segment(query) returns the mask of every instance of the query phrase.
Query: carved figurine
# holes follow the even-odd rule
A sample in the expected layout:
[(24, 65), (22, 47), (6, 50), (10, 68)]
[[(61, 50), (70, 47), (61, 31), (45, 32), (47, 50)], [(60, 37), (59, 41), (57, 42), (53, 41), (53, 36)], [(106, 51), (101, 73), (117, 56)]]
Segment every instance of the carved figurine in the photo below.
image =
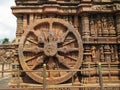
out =
[(105, 59), (104, 54), (103, 44), (100, 48), (100, 61), (103, 62), (104, 62)]
[(106, 17), (102, 17), (102, 24), (103, 36), (108, 36), (109, 32), (108, 31), (108, 26)]
[(115, 36), (116, 33), (115, 30), (114, 22), (113, 17), (109, 17), (109, 23), (108, 21), (109, 29), (109, 35), (111, 36)]
[(98, 36), (102, 36), (102, 26), (100, 18), (100, 16), (97, 16), (96, 22), (95, 25), (96, 33)]
[(91, 50), (92, 54), (92, 58), (94, 62), (96, 58), (96, 47), (94, 46), (92, 46)]
[(105, 57), (105, 61), (107, 62), (111, 62), (111, 52), (110, 51), (111, 49), (109, 45), (105, 45), (104, 47)]
[(93, 36), (94, 37), (96, 32), (95, 31), (95, 27), (93, 19), (91, 19), (90, 24), (90, 30), (91, 36)]
[(111, 61), (114, 62), (115, 60), (115, 55), (114, 48), (115, 47), (111, 46)]

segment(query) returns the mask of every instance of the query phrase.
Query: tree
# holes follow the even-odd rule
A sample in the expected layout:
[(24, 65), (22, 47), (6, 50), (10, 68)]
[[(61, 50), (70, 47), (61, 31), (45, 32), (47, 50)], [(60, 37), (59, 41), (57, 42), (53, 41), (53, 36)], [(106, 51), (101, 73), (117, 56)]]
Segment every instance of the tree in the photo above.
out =
[(2, 41), (2, 44), (6, 44), (9, 43), (9, 39), (8, 38), (4, 38)]
[(0, 38), (0, 43), (1, 45), (2, 41)]

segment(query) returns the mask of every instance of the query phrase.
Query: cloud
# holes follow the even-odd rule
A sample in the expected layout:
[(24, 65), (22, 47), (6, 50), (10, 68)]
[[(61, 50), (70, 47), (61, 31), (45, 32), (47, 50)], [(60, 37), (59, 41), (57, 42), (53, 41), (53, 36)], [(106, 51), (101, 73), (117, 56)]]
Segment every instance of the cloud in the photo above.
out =
[(10, 41), (14, 39), (15, 38), (16, 26), (16, 19), (14, 15), (13, 16), (12, 11), (10, 7), (15, 5), (15, 4), (14, 0), (1, 0), (0, 5), (1, 16), (0, 17), (0, 39), (6, 38), (6, 37), (10, 39)]

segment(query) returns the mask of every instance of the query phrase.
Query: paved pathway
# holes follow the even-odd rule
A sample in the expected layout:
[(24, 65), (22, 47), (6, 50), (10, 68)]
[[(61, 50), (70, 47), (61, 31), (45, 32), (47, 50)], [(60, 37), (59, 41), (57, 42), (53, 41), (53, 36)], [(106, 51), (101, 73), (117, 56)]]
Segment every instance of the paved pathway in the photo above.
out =
[[(6, 71), (3, 75), (3, 76), (2, 78), (2, 73), (0, 73), (0, 89), (4, 89), (8, 88), (8, 84), (12, 77), (10, 72), (9, 74), (8, 71), (6, 74)], [(10, 69), (8, 64), (5, 64), (4, 66), (4, 70), (10, 70), (11, 68), (10, 66)], [(2, 71), (2, 65), (0, 63), (0, 71)]]
[(4, 89), (8, 88), (8, 84), (12, 77), (11, 76), (11, 75), (8, 76), (0, 79), (0, 89)]

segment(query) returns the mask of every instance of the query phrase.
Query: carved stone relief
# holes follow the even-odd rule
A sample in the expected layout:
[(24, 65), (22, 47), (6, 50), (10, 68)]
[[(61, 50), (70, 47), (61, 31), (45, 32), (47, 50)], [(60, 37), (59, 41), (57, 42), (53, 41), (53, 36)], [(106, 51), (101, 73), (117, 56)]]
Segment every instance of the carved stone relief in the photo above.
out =
[(93, 46), (86, 45), (84, 48), (84, 61), (87, 62), (94, 62), (92, 63), (97, 62), (118, 62), (118, 53), (117, 48), (119, 48), (115, 45), (104, 44), (106, 45), (102, 45), (96, 46), (98, 45), (91, 45)]
[(96, 59), (96, 53), (97, 55), (96, 51), (96, 47), (94, 46), (91, 47), (92, 60), (94, 62), (98, 61)]
[(108, 25), (109, 35), (111, 36), (115, 36), (116, 34), (115, 27), (114, 20), (112, 16), (108, 17)]
[(93, 38), (96, 34), (95, 29), (95, 24), (93, 19), (91, 19), (90, 22), (90, 34)]
[(114, 10), (120, 10), (120, 4), (115, 4), (113, 7)]
[(113, 6), (111, 5), (107, 5), (109, 4), (105, 5), (94, 5), (92, 6), (92, 10), (97, 11), (108, 11), (109, 9), (109, 11), (113, 10)]
[(89, 26), (91, 37), (97, 37), (97, 36), (99, 37), (104, 36), (102, 37), (111, 36), (115, 36), (116, 35), (115, 24), (113, 16), (101, 15), (102, 16), (98, 15), (95, 15), (97, 16), (93, 15), (91, 16), (90, 17), (90, 23), (89, 21), (90, 25), (90, 28)]
[(99, 49), (100, 53), (100, 62), (104, 62), (105, 61), (104, 50), (104, 46), (102, 44), (100, 47), (100, 51)]

